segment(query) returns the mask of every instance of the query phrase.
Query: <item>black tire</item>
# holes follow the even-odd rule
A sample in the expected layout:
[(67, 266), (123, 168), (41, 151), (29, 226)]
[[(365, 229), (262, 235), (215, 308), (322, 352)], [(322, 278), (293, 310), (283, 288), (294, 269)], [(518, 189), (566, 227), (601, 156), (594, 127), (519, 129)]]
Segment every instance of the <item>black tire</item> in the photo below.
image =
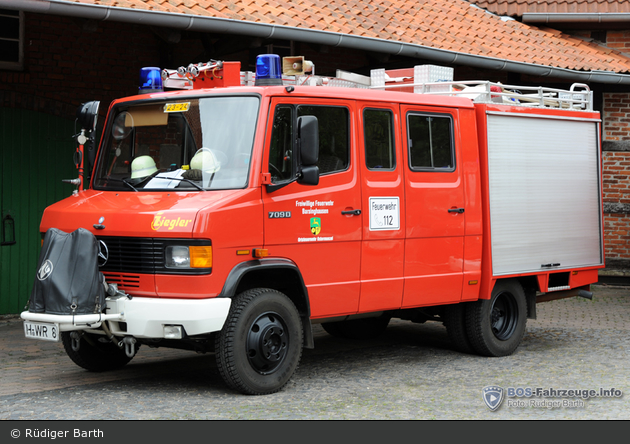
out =
[(364, 318), (352, 320), (326, 323), (322, 324), (323, 329), (329, 334), (336, 337), (355, 339), (374, 339), (383, 333), (386, 329), (390, 320), (390, 316), (386, 315), (382, 315), (378, 317)]
[(274, 393), (282, 389), (289, 381), (298, 367), (302, 352), (303, 340), (302, 322), (296, 307), (288, 297), (273, 289), (258, 288), (243, 292), (234, 298), (224, 327), (217, 336), (215, 344), (217, 366), (223, 379), (229, 387), (244, 394), (259, 395)]
[(524, 291), (519, 282), (515, 280), (507, 280), (503, 281), (497, 281), (489, 300), (481, 300), (470, 304), (466, 312), (466, 328), (470, 342), (477, 353), (484, 356), (494, 357), (507, 356), (513, 353), (519, 346), (525, 331), (527, 318), (527, 306)]
[(470, 341), (466, 329), (466, 320), (465, 316), (467, 303), (460, 303), (446, 306), (444, 309), (444, 326), (446, 327), (448, 335), (457, 350), (463, 353), (474, 354), (475, 350)]
[[(94, 372), (100, 372), (113, 370), (121, 368), (130, 362), (133, 358), (126, 355), (125, 350), (120, 348), (114, 343), (108, 340), (105, 336), (85, 333), (81, 337), (79, 344), (79, 348), (76, 352), (72, 347), (72, 340), (69, 332), (62, 332), (61, 337), (64, 348), (67, 354), (74, 363), (87, 370)], [(136, 344), (134, 357), (138, 350), (141, 344)]]

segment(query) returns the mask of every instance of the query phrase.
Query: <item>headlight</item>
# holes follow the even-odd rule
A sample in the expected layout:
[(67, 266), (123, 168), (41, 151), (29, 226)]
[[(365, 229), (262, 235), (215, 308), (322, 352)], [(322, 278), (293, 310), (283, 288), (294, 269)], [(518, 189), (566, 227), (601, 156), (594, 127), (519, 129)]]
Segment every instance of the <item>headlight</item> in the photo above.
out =
[(165, 254), (165, 267), (173, 269), (212, 268), (212, 246), (193, 246), (171, 245), (166, 247)]
[(165, 264), (167, 268), (190, 268), (190, 256), (189, 247), (185, 246), (167, 246), (166, 249), (166, 262)]

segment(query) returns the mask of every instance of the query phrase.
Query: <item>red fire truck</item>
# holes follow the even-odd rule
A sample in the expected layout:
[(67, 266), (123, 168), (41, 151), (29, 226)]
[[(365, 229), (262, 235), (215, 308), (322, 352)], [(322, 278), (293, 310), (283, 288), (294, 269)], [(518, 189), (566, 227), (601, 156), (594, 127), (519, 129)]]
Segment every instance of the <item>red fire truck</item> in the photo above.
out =
[[(507, 356), (517, 349), (538, 302), (574, 296), (591, 297), (590, 287), (604, 265), (601, 192), (600, 117), (592, 108), (592, 94), (586, 85), (574, 85), (568, 90), (512, 86), (480, 81), (453, 81), (449, 68), (425, 65), (406, 70), (374, 70), (370, 77), (339, 71), (335, 77), (315, 76), (313, 65), (299, 57), (285, 58), (282, 73), (278, 56), (264, 55), (258, 58), (256, 73), (241, 72), (239, 63), (213, 61), (174, 70), (143, 69), (140, 94), (111, 103), (97, 153), (87, 148), (94, 137), (98, 102), (86, 103), (79, 112), (85, 154), (80, 185), (73, 195), (45, 209), (40, 232), (87, 230), (96, 238), (99, 269), (106, 281), (106, 302), (88, 314), (30, 309), (22, 313), (27, 338), (61, 341), (72, 361), (93, 372), (117, 368), (131, 361), (141, 344), (214, 353), (222, 377), (230, 387), (245, 394), (266, 394), (280, 390), (296, 371), (304, 347), (314, 348), (312, 325), (319, 324), (333, 336), (363, 338), (382, 333), (392, 317), (417, 322), (442, 321), (458, 350), (485, 356)], [(39, 268), (37, 278), (46, 279), (54, 263)]]

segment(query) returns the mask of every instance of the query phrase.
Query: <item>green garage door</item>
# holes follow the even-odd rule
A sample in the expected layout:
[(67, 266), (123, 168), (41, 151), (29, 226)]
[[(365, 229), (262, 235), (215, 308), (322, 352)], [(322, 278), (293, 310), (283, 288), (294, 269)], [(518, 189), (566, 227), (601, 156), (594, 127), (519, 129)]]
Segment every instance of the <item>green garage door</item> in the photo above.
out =
[(0, 212), (1, 219), (0, 234), (0, 315), (21, 313), (28, 300), (34, 279), (41, 242), (39, 224), (45, 207), (71, 194), (74, 188), (71, 184), (63, 184), (60, 180), (77, 177), (77, 173), (72, 160), (75, 144), (73, 139), (74, 121), (59, 118), (41, 113), (16, 109), (0, 108)]

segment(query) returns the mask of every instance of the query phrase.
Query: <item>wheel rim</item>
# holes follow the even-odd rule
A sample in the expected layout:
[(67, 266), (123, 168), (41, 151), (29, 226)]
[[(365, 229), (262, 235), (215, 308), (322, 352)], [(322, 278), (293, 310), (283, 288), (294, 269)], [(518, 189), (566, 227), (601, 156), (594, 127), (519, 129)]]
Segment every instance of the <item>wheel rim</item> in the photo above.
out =
[(512, 294), (508, 292), (502, 292), (497, 297), (492, 305), (491, 314), (491, 326), (493, 334), (500, 340), (506, 340), (510, 338), (516, 329), (518, 321), (518, 308), (516, 300)]
[(289, 343), (289, 339), (286, 327), (282, 318), (277, 313), (269, 312), (261, 315), (253, 322), (248, 331), (247, 338), (247, 355), (252, 368), (262, 375), (273, 373), (281, 365), (285, 358), (288, 350)]

